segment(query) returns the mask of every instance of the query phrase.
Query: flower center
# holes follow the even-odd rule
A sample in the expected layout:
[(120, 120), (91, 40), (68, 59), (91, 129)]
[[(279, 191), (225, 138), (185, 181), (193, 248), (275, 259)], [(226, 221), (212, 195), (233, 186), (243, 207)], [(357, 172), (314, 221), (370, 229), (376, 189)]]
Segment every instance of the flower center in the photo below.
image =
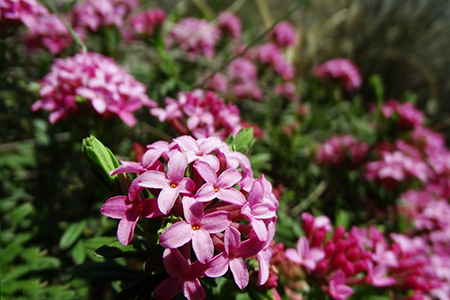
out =
[(214, 191), (217, 192), (218, 192), (218, 188), (214, 188)]
[(171, 188), (175, 188), (178, 186), (174, 183), (173, 183), (171, 184), (170, 185)]
[(200, 228), (200, 226), (196, 224), (194, 224), (193, 226), (192, 224), (192, 229), (195, 230), (199, 230)]

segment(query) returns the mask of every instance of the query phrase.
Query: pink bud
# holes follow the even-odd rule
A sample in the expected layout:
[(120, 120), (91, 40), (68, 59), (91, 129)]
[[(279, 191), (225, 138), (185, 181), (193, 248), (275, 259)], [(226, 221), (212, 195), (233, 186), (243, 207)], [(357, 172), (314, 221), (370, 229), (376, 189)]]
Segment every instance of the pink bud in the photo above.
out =
[(355, 268), (354, 267), (352, 263), (348, 261), (347, 260), (344, 264), (344, 266), (342, 268), (343, 272), (345, 273), (346, 277), (349, 277), (353, 275), (354, 273)]
[(325, 251), (326, 258), (330, 257), (335, 254), (336, 247), (335, 247), (334, 243), (330, 240), (331, 241), (327, 241), (324, 247), (324, 251)]
[(347, 260), (352, 261), (356, 260), (359, 256), (360, 251), (359, 250), (358, 248), (353, 248), (349, 249), (346, 253), (346, 256)]
[(324, 230), (319, 230), (315, 231), (312, 237), (311, 247), (320, 247), (326, 236), (326, 231)]
[(354, 270), (354, 274), (357, 274), (362, 272), (366, 270), (367, 268), (367, 264), (362, 260), (360, 260), (358, 261), (353, 264)]
[(345, 228), (341, 225), (337, 227), (334, 232), (332, 238), (333, 241), (336, 241), (340, 239), (344, 236), (345, 232)]
[(319, 273), (320, 274), (324, 273), (328, 266), (328, 262), (327, 260), (323, 260), (319, 262), (316, 266), (315, 272)]
[(332, 259), (332, 265), (334, 269), (338, 269), (342, 267), (345, 264), (346, 260), (345, 255), (341, 252)]

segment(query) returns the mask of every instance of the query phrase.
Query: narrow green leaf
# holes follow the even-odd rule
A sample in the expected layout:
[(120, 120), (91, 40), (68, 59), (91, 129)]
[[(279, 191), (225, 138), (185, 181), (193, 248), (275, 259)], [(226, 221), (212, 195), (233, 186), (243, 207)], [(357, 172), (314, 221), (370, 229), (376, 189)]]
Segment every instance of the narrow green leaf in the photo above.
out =
[(86, 220), (82, 220), (82, 221), (75, 223), (71, 224), (65, 231), (60, 240), (59, 245), (63, 250), (68, 248), (73, 245), (74, 242), (78, 239), (82, 232), (86, 224)]

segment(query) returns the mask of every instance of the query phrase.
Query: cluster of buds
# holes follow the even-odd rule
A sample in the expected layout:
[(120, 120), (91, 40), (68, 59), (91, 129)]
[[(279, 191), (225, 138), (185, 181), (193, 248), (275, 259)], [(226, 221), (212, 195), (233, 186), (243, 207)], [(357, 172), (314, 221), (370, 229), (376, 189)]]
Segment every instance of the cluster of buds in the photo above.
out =
[[(136, 224), (140, 218), (155, 218), (171, 225), (160, 234), (159, 243), (164, 249), (163, 260), (166, 271), (170, 276), (157, 287), (153, 295), (157, 299), (170, 299), (175, 296), (182, 290), (188, 299), (204, 299), (205, 293), (198, 279), (205, 276), (214, 278), (223, 276), (230, 269), (238, 288), (242, 289), (248, 285), (249, 274), (245, 259), (255, 256), (258, 262), (259, 285), (265, 284), (269, 277), (269, 266), (273, 251), (270, 246), (275, 232), (276, 211), (278, 207), (278, 201), (272, 192), (272, 186), (262, 175), (260, 179), (254, 178), (248, 158), (240, 152), (231, 151), (227, 144), (214, 137), (197, 140), (188, 136), (180, 136), (169, 143), (161, 141), (149, 145), (140, 162), (121, 162), (121, 166), (111, 172), (111, 176), (122, 173), (134, 173), (138, 174), (129, 187), (128, 196), (115, 196), (106, 201), (101, 210), (104, 215), (120, 220), (117, 233), (119, 241), (125, 245), (131, 242)], [(145, 194), (154, 196), (142, 199)], [(196, 256), (191, 258), (191, 248)]]
[(368, 152), (369, 148), (368, 144), (355, 141), (353, 137), (349, 135), (344, 135), (340, 136), (334, 136), (325, 141), (323, 144), (321, 144), (315, 158), (317, 164), (321, 165), (330, 166), (337, 166), (341, 165), (348, 159), (352, 165), (356, 165), (362, 162), (365, 158)]
[(223, 98), (219, 98), (213, 91), (194, 90), (193, 92), (185, 92), (179, 93), (177, 100), (167, 97), (165, 101), (166, 108), (155, 108), (151, 109), (151, 114), (158, 117), (161, 122), (165, 121), (169, 121), (173, 127), (182, 134), (190, 134), (197, 138), (213, 137), (217, 137), (222, 140), (226, 139), (230, 134), (235, 135), (242, 127), (238, 107), (230, 103), (226, 104)]
[(297, 42), (297, 34), (294, 27), (293, 28), (292, 24), (287, 21), (281, 21), (274, 27), (271, 33), (272, 36), (275, 43), (280, 47), (282, 47), (295, 46)]
[(224, 11), (219, 14), (217, 18), (218, 20), (218, 26), (220, 30), (224, 33), (229, 33), (232, 39), (235, 40), (239, 39), (239, 38), (241, 34), (242, 27), (240, 19), (235, 15), (227, 11)]
[(349, 92), (360, 87), (362, 83), (362, 79), (357, 68), (353, 63), (346, 59), (342, 58), (329, 60), (322, 64), (313, 68), (314, 73), (320, 78), (323, 79), (330, 78), (334, 80), (339, 81), (344, 87)]
[(268, 42), (258, 47), (258, 57), (261, 63), (265, 65), (269, 66), (274, 69), (277, 74), (281, 76), (285, 80), (290, 80), (294, 78), (295, 74), (295, 69), (293, 65), (289, 62), (286, 59), (280, 48), (276, 43)]
[(135, 126), (136, 120), (132, 113), (143, 106), (154, 107), (158, 105), (146, 95), (146, 87), (116, 64), (113, 59), (94, 53), (80, 53), (74, 56), (64, 59), (56, 59), (49, 74), (45, 76), (41, 86), (40, 94), (42, 98), (33, 104), (32, 110), (44, 109), (52, 111), (49, 117), (50, 122), (53, 123), (79, 111), (77, 103), (82, 98), (89, 100), (96, 112), (105, 117), (116, 115), (129, 126)]

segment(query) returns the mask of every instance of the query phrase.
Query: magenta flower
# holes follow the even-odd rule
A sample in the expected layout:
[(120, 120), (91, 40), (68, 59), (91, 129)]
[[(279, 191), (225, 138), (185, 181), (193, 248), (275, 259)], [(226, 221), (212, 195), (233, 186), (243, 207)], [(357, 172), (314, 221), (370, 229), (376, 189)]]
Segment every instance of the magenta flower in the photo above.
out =
[(344, 300), (351, 296), (353, 293), (353, 289), (345, 284), (346, 278), (344, 273), (341, 269), (334, 275), (333, 279), (329, 282), (329, 293), (334, 299), (339, 300)]
[(229, 213), (224, 211), (218, 211), (204, 215), (203, 203), (197, 202), (194, 198), (184, 197), (182, 201), (184, 214), (186, 221), (177, 222), (164, 231), (160, 238), (160, 244), (165, 248), (170, 248), (172, 249), (180, 247), (192, 240), (192, 245), (198, 260), (202, 263), (206, 263), (213, 257), (214, 247), (210, 234), (222, 232), (231, 225), (231, 221)]
[(149, 171), (141, 175), (141, 180), (139, 185), (143, 187), (157, 189), (161, 189), (158, 198), (158, 206), (161, 212), (165, 214), (168, 214), (172, 208), (180, 193), (188, 195), (194, 190), (195, 185), (192, 179), (184, 177), (184, 174), (188, 163), (186, 155), (180, 152), (176, 151), (172, 153), (172, 154), (167, 165), (167, 174), (160, 171)]
[(140, 195), (143, 189), (143, 188), (139, 186), (140, 179), (138, 176), (131, 184), (128, 192), (128, 196), (116, 196), (109, 199), (104, 203), (101, 209), (101, 213), (106, 216), (116, 219), (122, 219), (119, 223), (117, 233), (118, 239), (122, 244), (127, 245), (130, 243), (133, 237), (135, 227), (140, 217), (149, 218), (157, 217), (162, 215), (157, 206), (156, 198), (150, 198), (142, 200)]
[(234, 277), (235, 282), (240, 289), (242, 289), (246, 287), (249, 281), (249, 276), (246, 264), (243, 259), (254, 255), (260, 251), (263, 244), (256, 239), (250, 239), (241, 243), (241, 235), (239, 231), (233, 227), (229, 227), (225, 230), (224, 241), (225, 251), (218, 255), (210, 262), (209, 267), (205, 272), (206, 275), (210, 277), (218, 277), (222, 276), (230, 269)]
[(53, 123), (60, 119), (63, 119), (78, 112), (77, 97), (83, 97), (89, 100), (95, 110), (103, 116), (116, 115), (129, 126), (134, 126), (136, 120), (132, 113), (144, 105), (152, 107), (157, 105), (145, 94), (146, 86), (137, 81), (123, 69), (118, 66), (111, 58), (105, 57), (97, 53), (80, 53), (74, 56), (64, 59), (56, 59), (51, 72), (45, 76), (40, 92), (41, 98), (32, 105), (32, 110), (44, 109), (52, 111), (49, 117), (50, 122)]
[(281, 47), (291, 46), (295, 46), (297, 38), (297, 34), (294, 27), (288, 22), (286, 21), (282, 21), (277, 24), (274, 28), (272, 32), (272, 34), (276, 44)]
[(351, 91), (360, 87), (362, 83), (362, 79), (357, 68), (353, 63), (346, 59), (341, 58), (329, 60), (320, 66), (314, 67), (313, 71), (319, 78), (324, 79), (328, 77), (341, 82), (347, 91)]
[(50, 15), (46, 7), (42, 5), (36, 0), (0, 0), (0, 18), (13, 19), (20, 19), (31, 31), (33, 28), (36, 24), (36, 17), (43, 15)]
[(161, 283), (154, 291), (153, 296), (156, 300), (169, 300), (173, 298), (182, 290), (185, 297), (190, 300), (204, 299), (206, 296), (205, 292), (198, 279), (199, 278), (204, 277), (204, 272), (205, 266), (198, 261), (191, 264), (180, 253), (178, 249), (165, 249), (163, 256), (163, 260), (166, 271), (169, 273), (170, 277)]
[(215, 198), (217, 198), (225, 202), (238, 205), (243, 205), (246, 201), (245, 196), (238, 190), (232, 187), (242, 179), (242, 176), (237, 169), (229, 169), (222, 172), (218, 178), (217, 175), (208, 163), (201, 161), (197, 161), (194, 165), (194, 167), (201, 176), (206, 182), (197, 192), (195, 198), (197, 201), (204, 202), (210, 201)]
[(224, 32), (228, 32), (231, 36), (232, 39), (235, 40), (239, 38), (241, 33), (242, 27), (240, 19), (235, 15), (227, 11), (222, 11), (218, 16), (218, 27)]
[(149, 9), (143, 12), (134, 15), (130, 17), (130, 24), (134, 32), (141, 34), (145, 34), (149, 36), (154, 36), (158, 27), (164, 22), (165, 18), (165, 13), (162, 9), (156, 8), (158, 9)]
[(287, 258), (296, 263), (304, 266), (313, 272), (316, 266), (316, 262), (320, 261), (326, 256), (322, 249), (316, 248), (309, 249), (309, 243), (305, 236), (299, 238), (297, 245), (297, 249), (290, 249), (292, 248), (286, 249), (285, 254)]
[[(333, 166), (338, 166), (344, 163), (348, 157), (353, 166), (356, 165), (363, 161), (368, 152), (369, 148), (368, 144), (356, 141), (352, 136), (348, 135), (343, 135), (339, 136), (334, 136), (326, 140), (319, 148), (317, 152), (315, 159), (318, 165)], [(347, 152), (352, 156), (347, 157)]]
[(400, 103), (398, 100), (390, 99), (385, 102), (381, 105), (381, 110), (385, 118), (390, 118), (393, 114), (397, 114), (399, 117), (398, 123), (398, 127), (405, 130), (414, 128), (420, 126), (422, 126), (425, 118), (423, 113), (419, 110), (410, 102)]

